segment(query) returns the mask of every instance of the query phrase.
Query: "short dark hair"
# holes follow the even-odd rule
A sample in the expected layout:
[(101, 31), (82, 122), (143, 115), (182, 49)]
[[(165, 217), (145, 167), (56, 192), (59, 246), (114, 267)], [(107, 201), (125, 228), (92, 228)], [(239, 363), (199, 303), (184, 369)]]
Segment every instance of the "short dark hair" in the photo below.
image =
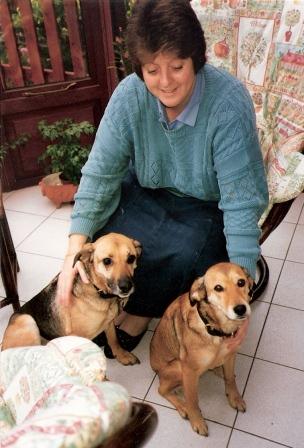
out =
[(192, 58), (195, 73), (204, 66), (206, 59), (206, 44), (203, 31), (200, 23), (188, 0), (137, 0), (133, 7), (131, 17), (129, 18), (126, 37), (129, 56), (134, 70), (142, 79), (142, 68), (143, 58), (145, 54), (154, 54), (160, 51), (166, 51), (175, 53), (180, 59)]

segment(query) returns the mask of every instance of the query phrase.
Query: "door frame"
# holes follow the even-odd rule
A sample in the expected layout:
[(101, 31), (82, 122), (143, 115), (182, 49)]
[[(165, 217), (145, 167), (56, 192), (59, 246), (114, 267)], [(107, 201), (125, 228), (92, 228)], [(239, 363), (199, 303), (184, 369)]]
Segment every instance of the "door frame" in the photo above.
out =
[[(97, 127), (107, 103), (117, 83), (117, 78), (114, 61), (112, 26), (110, 4), (110, 0), (80, 0), (86, 41), (88, 71), (89, 76), (85, 78), (27, 87), (22, 87), (6, 90), (1, 86), (1, 116), (2, 126), (1, 139), (11, 140), (17, 137), (16, 132), (12, 124), (14, 119), (34, 111), (59, 108), (84, 103), (93, 102), (96, 98), (100, 101), (95, 101), (93, 108), (93, 124)], [(14, 160), (15, 156), (9, 153), (4, 161), (3, 170), (3, 179), (5, 191), (26, 186), (28, 182), (18, 181), (14, 173)], [(39, 176), (32, 179), (32, 184), (39, 180)]]

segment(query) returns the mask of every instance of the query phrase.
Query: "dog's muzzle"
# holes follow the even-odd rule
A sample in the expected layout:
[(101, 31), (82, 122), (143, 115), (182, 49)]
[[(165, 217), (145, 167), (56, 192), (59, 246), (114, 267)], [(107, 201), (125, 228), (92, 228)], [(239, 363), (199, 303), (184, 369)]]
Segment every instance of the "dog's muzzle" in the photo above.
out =
[(127, 299), (133, 291), (134, 290), (134, 286), (133, 281), (129, 278), (125, 278), (120, 280), (119, 280), (117, 284), (112, 282), (108, 284), (109, 290), (112, 292), (105, 291), (100, 289), (93, 283), (94, 288), (96, 289), (101, 299), (110, 299), (114, 298), (119, 299)]
[(245, 305), (246, 304), (239, 304), (235, 306), (234, 306), (231, 311), (229, 309), (227, 316), (228, 317), (231, 319), (236, 320), (242, 320), (248, 317), (251, 313), (250, 307)]
[(118, 287), (122, 294), (122, 295), (126, 295), (130, 293), (133, 287), (133, 283), (130, 278), (126, 278), (121, 280), (118, 282)]
[(240, 304), (240, 305), (235, 306), (233, 309), (234, 313), (240, 318), (244, 317), (246, 315), (247, 309), (245, 305)]

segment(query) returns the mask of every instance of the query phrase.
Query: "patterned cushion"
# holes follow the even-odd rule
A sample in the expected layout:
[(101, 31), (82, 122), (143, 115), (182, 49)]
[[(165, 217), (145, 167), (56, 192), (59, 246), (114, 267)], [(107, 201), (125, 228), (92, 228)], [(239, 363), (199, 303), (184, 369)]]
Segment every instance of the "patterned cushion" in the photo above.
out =
[(207, 59), (212, 65), (226, 69), (245, 83), (252, 97), (257, 119), (257, 126), (267, 174), (270, 197), (270, 203), (260, 222), (261, 226), (273, 204), (295, 198), (304, 188), (304, 156), (301, 152), (304, 144), (304, 35), (303, 31), (304, 9), (304, 0), (291, 1), (283, 0), (192, 0), (192, 5), (204, 29), (207, 45)]
[(66, 447), (75, 448), (96, 446), (124, 425), (129, 417), (131, 409), (131, 401), (126, 389), (115, 383), (105, 380), (106, 360), (100, 348), (91, 341), (75, 336), (68, 336), (52, 340), (46, 346), (26, 347), (4, 350), (0, 355), (0, 385), (1, 389), (0, 410), (0, 447), (15, 447), (47, 448)]

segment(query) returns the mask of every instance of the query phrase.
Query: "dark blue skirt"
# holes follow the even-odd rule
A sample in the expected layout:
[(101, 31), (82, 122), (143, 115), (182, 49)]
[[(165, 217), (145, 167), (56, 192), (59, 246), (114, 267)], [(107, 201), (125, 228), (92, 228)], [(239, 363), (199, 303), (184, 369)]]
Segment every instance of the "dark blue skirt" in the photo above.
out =
[(223, 216), (217, 202), (203, 201), (189, 197), (179, 197), (163, 189), (147, 189), (140, 186), (134, 173), (131, 170), (122, 185), (122, 193), (119, 206), (106, 225), (94, 235), (94, 240), (100, 236), (110, 232), (122, 233), (139, 241), (144, 246), (135, 274), (135, 291), (130, 298), (124, 310), (131, 314), (149, 317), (160, 317), (171, 302), (178, 296), (188, 290), (196, 277), (203, 275), (210, 265), (222, 261), (227, 261), (226, 241), (223, 231)]

